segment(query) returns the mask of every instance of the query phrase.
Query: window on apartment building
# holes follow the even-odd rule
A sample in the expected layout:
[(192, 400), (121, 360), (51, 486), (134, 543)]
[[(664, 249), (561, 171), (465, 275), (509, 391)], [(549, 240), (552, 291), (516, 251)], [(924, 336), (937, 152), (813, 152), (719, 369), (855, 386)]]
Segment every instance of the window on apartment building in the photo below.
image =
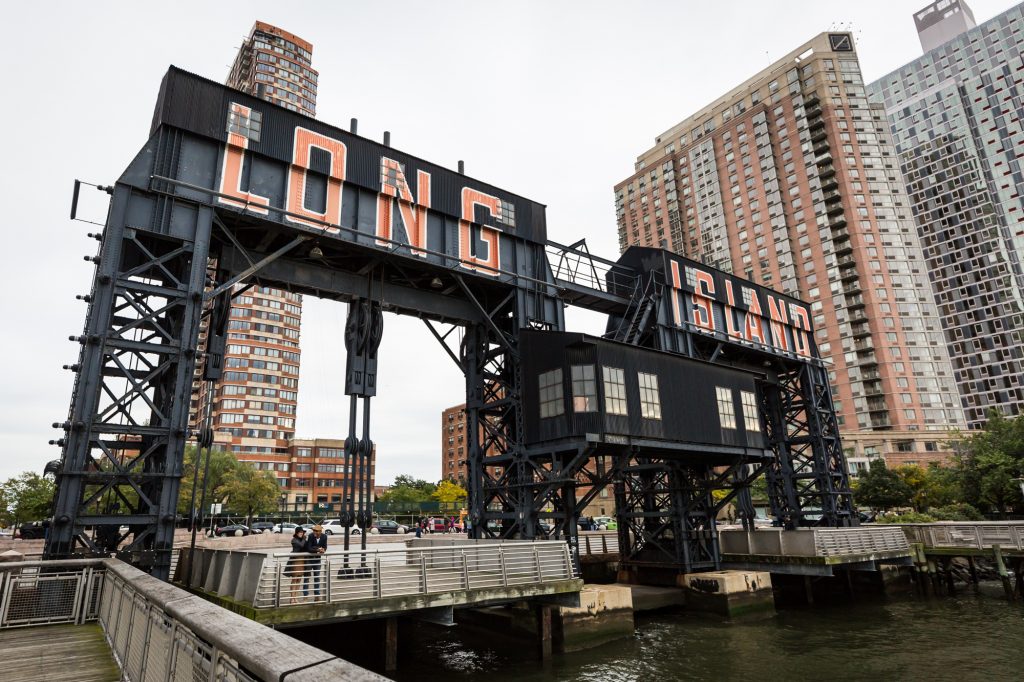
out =
[(914, 451), (914, 441), (897, 441), (895, 444), (896, 451), (901, 453), (910, 452)]

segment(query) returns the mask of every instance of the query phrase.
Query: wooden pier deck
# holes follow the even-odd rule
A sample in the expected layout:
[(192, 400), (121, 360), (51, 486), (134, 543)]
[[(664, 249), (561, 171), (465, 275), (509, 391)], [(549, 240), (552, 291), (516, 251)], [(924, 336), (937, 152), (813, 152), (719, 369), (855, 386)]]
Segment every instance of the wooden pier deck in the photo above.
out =
[(51, 625), (0, 630), (0, 650), (3, 654), (1, 678), (9, 682), (116, 682), (122, 679), (121, 672), (104, 637), (101, 626), (96, 622), (83, 625)]

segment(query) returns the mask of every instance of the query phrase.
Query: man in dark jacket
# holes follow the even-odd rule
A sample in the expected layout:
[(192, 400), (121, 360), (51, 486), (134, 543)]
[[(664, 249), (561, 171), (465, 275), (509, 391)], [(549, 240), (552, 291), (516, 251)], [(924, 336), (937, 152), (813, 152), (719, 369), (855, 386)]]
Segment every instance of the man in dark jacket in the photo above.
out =
[[(307, 563), (306, 572), (311, 578), (312, 576), (314, 596), (319, 597), (321, 593), (322, 567), (321, 555), (325, 554), (327, 547), (327, 538), (323, 531), (322, 526), (314, 524), (311, 535), (307, 538), (306, 550), (311, 556)], [(308, 596), (308, 585), (304, 582), (304, 596)]]

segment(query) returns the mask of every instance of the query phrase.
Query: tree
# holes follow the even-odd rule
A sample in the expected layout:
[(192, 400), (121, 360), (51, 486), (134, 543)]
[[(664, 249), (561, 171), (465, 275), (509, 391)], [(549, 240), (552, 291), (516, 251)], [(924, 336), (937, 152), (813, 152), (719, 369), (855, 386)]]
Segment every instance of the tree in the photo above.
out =
[[(225, 482), (227, 474), (239, 465), (233, 453), (214, 448), (210, 452), (209, 480), (206, 486), (208, 503), (213, 498), (216, 492)], [(191, 513), (192, 491), (196, 476), (196, 462), (198, 454), (198, 448), (193, 445), (187, 445), (184, 454), (183, 474), (177, 506), (178, 513), (188, 517)], [(198, 477), (200, 489), (196, 493), (196, 499), (195, 504), (199, 506), (202, 493), (203, 479), (206, 468), (206, 457), (204, 456), (200, 464)]]
[(858, 503), (867, 506), (876, 511), (910, 505), (913, 497), (913, 491), (900, 475), (888, 469), (883, 460), (876, 460), (871, 465), (869, 469), (860, 476), (855, 495)]
[(945, 506), (954, 503), (959, 498), (959, 487), (956, 483), (956, 474), (954, 470), (941, 467), (933, 462), (927, 469), (918, 465), (905, 465), (897, 466), (893, 470), (908, 486), (912, 492), (911, 504), (917, 512), (923, 513), (931, 507)]
[(459, 504), (463, 504), (468, 497), (468, 493), (464, 488), (453, 482), (446, 480), (442, 480), (437, 486), (431, 497), (445, 505)]
[(400, 475), (395, 478), (394, 484), (383, 494), (379, 497), (377, 501), (393, 506), (400, 504), (418, 504), (430, 501), (437, 487), (432, 483), (406, 475)]
[(18, 524), (29, 521), (42, 520), (50, 517), (55, 489), (52, 481), (32, 472), (25, 472), (15, 478), (11, 478), (0, 485), (0, 525)]
[(956, 466), (961, 492), (961, 502), (968, 503), (981, 509), (1003, 513), (1012, 505), (1020, 506), (1022, 502), (1021, 495), (1016, 479), (1024, 474), (1024, 416), (1009, 419), (993, 409), (989, 414), (985, 431), (979, 432), (959, 441), (955, 445), (959, 453)]
[(240, 463), (228, 471), (221, 486), (216, 491), (221, 498), (225, 498), (233, 511), (244, 512), (247, 525), (254, 514), (276, 510), (280, 488), (274, 475), (268, 471), (260, 471), (246, 463)]

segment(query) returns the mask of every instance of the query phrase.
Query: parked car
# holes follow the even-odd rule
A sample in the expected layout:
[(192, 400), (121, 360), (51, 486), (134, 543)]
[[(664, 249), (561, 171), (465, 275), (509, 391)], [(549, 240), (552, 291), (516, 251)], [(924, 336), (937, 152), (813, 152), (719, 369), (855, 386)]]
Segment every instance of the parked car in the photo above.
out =
[[(325, 519), (318, 524), (321, 525), (325, 534), (330, 536), (331, 535), (338, 534), (343, 535), (345, 530), (344, 526), (339, 519)], [(356, 525), (352, 525), (350, 532), (353, 535), (361, 535), (361, 529)], [(314, 524), (310, 524), (307, 529), (307, 530), (311, 529)]]
[(45, 539), (46, 527), (42, 522), (36, 521), (21, 524), (14, 533), (14, 537), (24, 539)]
[(608, 516), (599, 516), (593, 518), (598, 530), (617, 530), (617, 522), (615, 518)]
[[(436, 533), (438, 532), (443, 533), (446, 531), (445, 522), (445, 517), (435, 517), (433, 520), (433, 525), (429, 527), (429, 517), (428, 520), (428, 530), (431, 530)], [(455, 532), (462, 532), (462, 525), (456, 522), (454, 526)]]
[(408, 527), (404, 525), (400, 524), (393, 520), (383, 519), (374, 522), (371, 528), (371, 533), (373, 529), (377, 530), (380, 534), (403, 534), (408, 531)]
[(550, 534), (554, 530), (554, 526), (550, 523), (546, 521), (538, 521), (538, 524), (541, 530), (546, 534)]
[(273, 522), (255, 522), (250, 525), (251, 531), (255, 534), (260, 534), (264, 532), (268, 532), (272, 531), (275, 525)]
[(215, 534), (217, 537), (232, 536), (236, 535), (239, 530), (243, 536), (247, 536), (253, 533), (247, 526), (240, 524), (229, 524), (231, 525), (220, 526), (215, 528)]
[(274, 533), (284, 533), (293, 534), (295, 529), (299, 526), (295, 523), (287, 522), (283, 522), (273, 526), (272, 531)]

